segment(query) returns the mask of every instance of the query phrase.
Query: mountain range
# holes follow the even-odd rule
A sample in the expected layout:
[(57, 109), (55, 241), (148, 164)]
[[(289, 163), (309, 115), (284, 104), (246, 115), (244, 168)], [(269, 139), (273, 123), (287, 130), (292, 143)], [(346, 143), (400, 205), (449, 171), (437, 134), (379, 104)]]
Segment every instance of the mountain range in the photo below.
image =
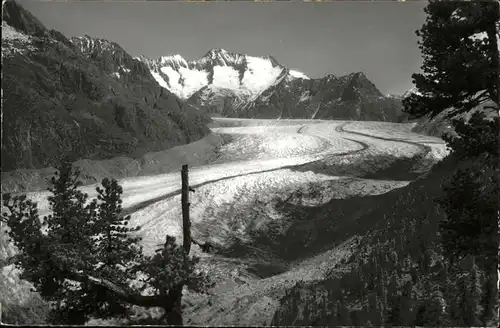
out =
[(149, 59), (143, 56), (134, 58), (114, 42), (86, 35), (81, 37), (67, 37), (57, 31), (48, 29), (35, 17), (14, 1), (4, 0), (2, 4), (2, 75), (3, 119), (2, 168), (3, 172), (23, 168), (40, 168), (54, 165), (62, 156), (70, 155), (77, 159), (104, 159), (120, 156), (139, 157), (145, 153), (164, 149), (198, 140), (209, 133), (208, 125), (211, 116), (251, 118), (289, 118), (375, 120), (396, 122), (404, 120), (400, 97), (383, 95), (364, 73), (358, 72), (339, 77), (330, 74), (316, 80), (280, 64), (273, 56), (258, 57), (230, 52), (223, 49), (213, 49), (197, 60), (187, 61), (178, 55)]
[(212, 49), (199, 59), (188, 61), (179, 55), (167, 56), (151, 59), (142, 56), (135, 58), (146, 64), (159, 84), (194, 106), (201, 108), (213, 115), (248, 118), (291, 118), (401, 121), (406, 116), (402, 113), (401, 98), (383, 95), (362, 71), (338, 77), (329, 74), (322, 78), (312, 79), (300, 72), (292, 70), (281, 64), (272, 56), (258, 57), (231, 52), (223, 49)]

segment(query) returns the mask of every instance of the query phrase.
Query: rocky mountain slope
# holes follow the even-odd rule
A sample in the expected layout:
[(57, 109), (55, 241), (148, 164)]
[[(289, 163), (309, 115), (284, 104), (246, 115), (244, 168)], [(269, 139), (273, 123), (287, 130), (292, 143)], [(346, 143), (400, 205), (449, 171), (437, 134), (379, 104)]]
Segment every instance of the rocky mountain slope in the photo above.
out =
[[(296, 234), (296, 245), (303, 245), (303, 251), (315, 252), (322, 247), (336, 247), (352, 236), (362, 236), (352, 248), (350, 258), (331, 270), (322, 280), (298, 283), (286, 293), (273, 317), (272, 325), (306, 326), (310, 325), (331, 326), (498, 326), (498, 316), (492, 298), (498, 297), (496, 284), (498, 279), (494, 271), (483, 271), (468, 257), (460, 262), (460, 271), (453, 270), (448, 259), (443, 256), (440, 240), (439, 224), (446, 214), (435, 204), (436, 199), (445, 195), (441, 184), (449, 179), (453, 170), (458, 165), (453, 156), (434, 166), (429, 175), (406, 186), (381, 195), (365, 197), (361, 210), (358, 202), (353, 198), (343, 201), (332, 201), (319, 208), (294, 210), (300, 215), (300, 222), (304, 222), (300, 228), (301, 234)], [(475, 298), (488, 306), (481, 307), (472, 315), (465, 308), (464, 286), (470, 286), (472, 280), (475, 284)], [(305, 231), (317, 231), (314, 241), (308, 243)], [(475, 317), (477, 324), (471, 324), (470, 319)]]
[(273, 56), (257, 57), (230, 52), (223, 49), (213, 49), (199, 59), (187, 61), (179, 55), (161, 57), (157, 59), (149, 59), (142, 56), (137, 59), (146, 64), (159, 84), (182, 98), (187, 99), (189, 103), (203, 109), (212, 115), (247, 118), (294, 118), (375, 120), (388, 121), (401, 121), (405, 116), (401, 111), (401, 102), (399, 98), (383, 95), (371, 81), (361, 72), (353, 73), (339, 77), (330, 74), (320, 79), (311, 79), (302, 73), (290, 69), (282, 65)]
[(2, 1), (2, 61), (3, 109), (2, 171), (8, 171), (20, 168), (40, 168), (52, 165), (62, 156), (71, 155), (76, 159), (102, 159), (120, 155), (136, 157), (148, 151), (155, 151), (196, 140), (210, 132), (206, 125), (211, 119), (157, 84), (146, 65), (134, 59), (115, 43), (89, 37), (68, 39), (58, 31), (48, 30), (40, 21), (14, 1)]

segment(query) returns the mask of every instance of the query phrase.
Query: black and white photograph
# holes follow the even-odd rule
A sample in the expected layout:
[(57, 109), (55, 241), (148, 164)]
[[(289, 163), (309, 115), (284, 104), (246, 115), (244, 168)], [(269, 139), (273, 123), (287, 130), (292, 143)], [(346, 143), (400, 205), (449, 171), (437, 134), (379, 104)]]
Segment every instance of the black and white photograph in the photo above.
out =
[(471, 1), (158, 1), (112, 0), (84, 1), (2, 0), (0, 288), (0, 322), (5, 325), (186, 326), (498, 327), (499, 323), (500, 129), (500, 6), (497, 0)]

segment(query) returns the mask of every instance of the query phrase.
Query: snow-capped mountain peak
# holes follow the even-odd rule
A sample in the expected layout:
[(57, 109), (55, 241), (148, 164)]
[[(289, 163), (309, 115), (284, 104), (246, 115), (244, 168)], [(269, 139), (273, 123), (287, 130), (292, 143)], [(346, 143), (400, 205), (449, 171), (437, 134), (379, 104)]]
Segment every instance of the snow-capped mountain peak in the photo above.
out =
[(176, 54), (172, 56), (167, 56), (161, 57), (161, 59), (167, 61), (169, 60), (179, 62), (185, 63), (187, 62), (181, 55), (177, 54)]
[(217, 58), (218, 57), (230, 56), (230, 52), (224, 49), (220, 48), (216, 48), (208, 51), (203, 57), (209, 57), (213, 59)]
[(224, 49), (213, 49), (209, 51), (202, 57), (198, 59), (193, 61), (195, 63), (202, 66), (210, 66), (216, 64), (223, 66), (240, 65), (243, 63), (245, 55), (237, 53), (230, 52)]
[(179, 67), (188, 67), (188, 63), (181, 55), (177, 54), (170, 56), (162, 56), (158, 59), (162, 65), (167, 65)]
[(285, 67), (279, 64), (273, 56), (259, 57), (231, 52), (225, 49), (217, 48), (209, 51), (199, 59), (187, 61), (180, 55), (163, 56), (153, 60), (143, 57), (135, 58), (147, 64), (153, 75), (160, 85), (182, 98), (187, 99), (197, 92), (204, 88), (233, 90), (236, 95), (240, 94), (246, 97), (255, 97), (271, 86), (282, 80), (288, 71)]
[(233, 116), (246, 115), (257, 115), (287, 117), (296, 116), (298, 112), (305, 117), (328, 117), (333, 108), (336, 115), (344, 115), (343, 117), (358, 117), (362, 114), (360, 104), (387, 100), (363, 72), (356, 72), (338, 77), (330, 74), (323, 78), (311, 79), (299, 70), (288, 68), (278, 62), (272, 55), (256, 56), (232, 52), (219, 48), (210, 50), (203, 56), (194, 60), (187, 60), (180, 55), (163, 56), (156, 59), (148, 59), (143, 56), (136, 58), (145, 63), (154, 77), (161, 86), (192, 104), (211, 113)]

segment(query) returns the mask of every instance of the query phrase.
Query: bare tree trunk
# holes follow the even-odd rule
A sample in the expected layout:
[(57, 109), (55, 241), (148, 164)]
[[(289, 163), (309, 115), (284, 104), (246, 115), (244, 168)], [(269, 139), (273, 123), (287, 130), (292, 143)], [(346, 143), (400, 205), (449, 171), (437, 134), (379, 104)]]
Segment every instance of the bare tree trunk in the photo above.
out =
[(496, 99), (491, 99), (496, 103), (497, 107), (497, 112), (500, 105), (500, 60), (499, 58), (500, 56), (498, 48), (497, 37), (496, 39), (497, 34), (495, 26), (487, 30), (487, 34), (490, 41), (490, 47), (492, 54), (492, 59), (494, 68), (496, 69), (494, 81), (495, 85), (496, 93), (495, 92)]
[(174, 304), (166, 314), (167, 324), (170, 325), (179, 326), (183, 326), (183, 321), (181, 304), (182, 300), (182, 293), (183, 285), (181, 285), (169, 293), (174, 300)]
[[(190, 203), (189, 202), (189, 190), (190, 192), (188, 177), (188, 165), (183, 165), (181, 172), (181, 181), (182, 185), (181, 194), (182, 214), (183, 222), (183, 237), (184, 259), (185, 266), (187, 263), (190, 251), (192, 239), (191, 238), (189, 210)], [(182, 292), (184, 285), (182, 284), (171, 291), (169, 295), (172, 299), (174, 303), (173, 307), (165, 308), (167, 321), (168, 325), (183, 326), (182, 309)]]
[(190, 207), (189, 199), (189, 193), (188, 170), (188, 165), (183, 165), (181, 172), (182, 187), (181, 196), (182, 209), (183, 225), (183, 246), (186, 258), (190, 254), (191, 241), (191, 237), (190, 226), (191, 226), (189, 214), (189, 205)]

